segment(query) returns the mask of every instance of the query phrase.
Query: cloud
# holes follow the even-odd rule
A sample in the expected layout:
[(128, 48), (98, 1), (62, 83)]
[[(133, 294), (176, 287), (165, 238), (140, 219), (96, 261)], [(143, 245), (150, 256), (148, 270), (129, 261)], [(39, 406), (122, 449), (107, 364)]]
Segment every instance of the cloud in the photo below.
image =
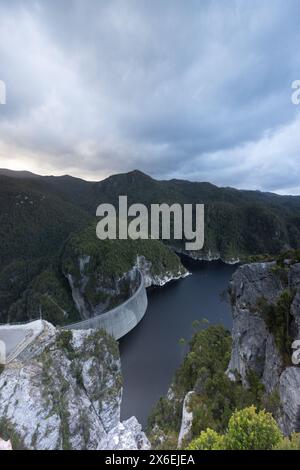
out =
[[(199, 155), (192, 161), (193, 172), (190, 171), (190, 166), (187, 162), (185, 166), (181, 168), (181, 175), (188, 179), (195, 179), (195, 175), (204, 175), (204, 179), (225, 186), (231, 185), (241, 188), (240, 181), (243, 181), (242, 188), (247, 189), (254, 189), (272, 191), (279, 193), (299, 194), (299, 166), (300, 144), (300, 111), (293, 122), (283, 126), (274, 132), (266, 132), (261, 139), (224, 150)], [(179, 177), (178, 173), (174, 173), (172, 177)]]
[(7, 89), (7, 104), (0, 107), (0, 166), (57, 174), (68, 173), (93, 179), (102, 178), (110, 174), (137, 168), (160, 178), (177, 177), (211, 181), (217, 184), (282, 192), (300, 192), (296, 176), (300, 171), (299, 146), (297, 131), (300, 122), (297, 107), (291, 104), (291, 83), (300, 76), (300, 58), (297, 54), (299, 3), (295, 0), (274, 0), (271, 7), (268, 0), (231, 0), (224, 2), (209, 0), (183, 2), (179, 0), (113, 0), (107, 1), (60, 0), (13, 0), (9, 2), (0, 1), (0, 79), (5, 81)]

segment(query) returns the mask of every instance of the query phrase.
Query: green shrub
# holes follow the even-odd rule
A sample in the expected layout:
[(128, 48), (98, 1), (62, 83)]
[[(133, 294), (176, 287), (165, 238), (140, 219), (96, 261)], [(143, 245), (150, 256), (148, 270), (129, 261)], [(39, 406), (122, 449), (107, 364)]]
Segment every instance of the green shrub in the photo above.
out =
[(225, 449), (225, 438), (213, 430), (209, 428), (205, 431), (202, 431), (199, 437), (191, 442), (187, 450), (220, 450)]
[(219, 434), (213, 430), (209, 428), (205, 431), (202, 431), (199, 437), (193, 440), (188, 447), (188, 450), (264, 450), (280, 449), (295, 450), (300, 448), (300, 434), (294, 434), (291, 439), (283, 438), (277, 424), (271, 414), (264, 411), (257, 411), (253, 405), (242, 410), (234, 412), (230, 418), (227, 432), (223, 435)]
[(225, 434), (226, 448), (233, 450), (271, 450), (279, 443), (282, 436), (277, 424), (271, 414), (264, 411), (257, 412), (256, 407), (252, 406), (235, 412), (230, 419), (227, 433)]
[(284, 252), (277, 256), (277, 257), (276, 261), (278, 266), (284, 267), (285, 263), (285, 260), (289, 260), (290, 264), (294, 264), (300, 262), (300, 249), (296, 249), (294, 250), (289, 250)]
[(72, 331), (70, 330), (63, 330), (59, 332), (57, 339), (57, 346), (62, 349), (65, 349), (68, 353), (73, 354), (74, 352), (74, 350), (72, 344), (72, 337), (73, 339)]
[(198, 331), (193, 337), (190, 343), (190, 351), (186, 356), (181, 366), (176, 374), (174, 384), (176, 391), (185, 394), (187, 391), (192, 390), (199, 378), (199, 373), (205, 369), (210, 377), (221, 371), (225, 371), (229, 362), (232, 342), (230, 332), (226, 331), (222, 326), (211, 326), (206, 329)]
[(300, 450), (300, 433), (293, 433), (290, 438), (286, 437), (282, 438), (275, 448), (275, 450)]

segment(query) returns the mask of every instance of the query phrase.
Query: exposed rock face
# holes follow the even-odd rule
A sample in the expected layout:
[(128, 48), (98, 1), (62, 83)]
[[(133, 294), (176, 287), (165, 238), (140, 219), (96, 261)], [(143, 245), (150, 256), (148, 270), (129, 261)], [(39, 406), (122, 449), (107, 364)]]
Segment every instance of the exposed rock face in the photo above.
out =
[(300, 339), (300, 262), (290, 267), (288, 279), (289, 279), (289, 284), (291, 289), (295, 290), (295, 295), (291, 307), (291, 314), (294, 318), (294, 329), (293, 333), (294, 339)]
[(233, 345), (231, 359), (228, 368), (228, 375), (232, 378), (234, 378), (233, 373), (238, 372), (241, 377), (243, 384), (247, 386), (247, 372), (249, 368), (254, 370), (260, 377), (264, 375), (266, 344), (268, 333), (264, 321), (260, 318), (251, 314), (248, 309), (241, 309), (238, 315), (237, 314), (234, 318), (232, 334), (233, 340)]
[(283, 409), (282, 426), (283, 430), (286, 434), (290, 434), (292, 431), (296, 432), (300, 432), (300, 369), (295, 367), (287, 367), (281, 375), (280, 380), (280, 390), (281, 404)]
[(233, 328), (232, 334), (233, 340), (232, 354), (228, 370), (228, 376), (233, 377), (232, 371), (238, 372), (241, 377), (243, 384), (247, 386), (247, 371), (250, 369), (254, 370), (258, 376), (262, 378), (267, 390), (270, 391), (278, 384), (279, 378), (279, 372), (281, 365), (281, 360), (275, 347), (273, 338), (268, 331), (264, 321), (257, 310), (257, 303), (259, 299), (263, 297), (270, 303), (275, 303), (283, 288), (283, 285), (279, 278), (273, 275), (272, 270), (274, 263), (255, 263), (248, 265), (243, 265), (234, 273), (230, 286), (230, 292), (232, 304)]
[(12, 446), (10, 440), (6, 441), (0, 438), (0, 451), (7, 450), (12, 450)]
[(237, 257), (233, 257), (225, 256), (221, 255), (221, 253), (217, 251), (213, 251), (209, 250), (206, 253), (204, 250), (198, 251), (188, 251), (176, 247), (175, 250), (180, 253), (182, 253), (191, 258), (195, 260), (202, 261), (216, 261), (220, 260), (226, 264), (233, 265), (240, 263), (240, 259)]
[[(91, 256), (83, 256), (78, 258), (78, 264), (79, 270), (76, 277), (72, 274), (65, 271), (65, 275), (69, 283), (71, 290), (73, 299), (77, 309), (80, 314), (82, 319), (87, 319), (98, 315), (112, 308), (121, 303), (133, 293), (137, 286), (136, 275), (131, 271), (118, 278), (113, 278), (109, 279), (103, 275), (97, 275), (89, 270), (89, 264), (91, 260)], [(93, 292), (93, 298), (90, 297)]]
[(107, 434), (100, 442), (98, 446), (98, 450), (149, 450), (151, 446), (148, 440), (145, 435), (142, 431), (141, 426), (135, 417), (131, 417), (131, 418), (119, 424), (109, 432)]
[(130, 449), (148, 448), (149, 444), (136, 421), (127, 421), (120, 424), (120, 409), (122, 390), (119, 353), (117, 344), (112, 338), (101, 331), (88, 330), (84, 331), (58, 331), (48, 323), (44, 322), (44, 331), (36, 341), (32, 344), (14, 361), (8, 364), (0, 376), (0, 417), (9, 422), (21, 437), (27, 449), (89, 449), (106, 448), (121, 449), (130, 442)]
[(94, 262), (91, 256), (84, 255), (79, 257), (75, 263), (77, 267), (76, 275), (71, 273), (64, 269), (64, 274), (69, 283), (75, 305), (83, 320), (89, 318), (96, 316), (111, 309), (120, 304), (132, 295), (138, 287), (136, 268), (140, 270), (144, 277), (145, 287), (156, 286), (164, 286), (168, 281), (179, 279), (189, 274), (179, 260), (175, 269), (170, 269), (166, 266), (161, 266), (160, 273), (154, 274), (152, 262), (141, 255), (136, 257), (136, 262), (129, 270), (122, 275), (110, 277), (96, 271), (92, 266)]
[(158, 275), (152, 274), (152, 266), (151, 262), (147, 260), (144, 256), (137, 256), (136, 267), (141, 271), (144, 277), (145, 285), (146, 287), (155, 286), (162, 286), (169, 282), (173, 280), (177, 280), (186, 276), (189, 274), (183, 266), (179, 264), (177, 272), (167, 270), (162, 274)]
[(282, 371), (282, 360), (278, 351), (276, 347), (273, 335), (269, 334), (268, 333), (266, 341), (266, 347), (265, 354), (264, 369), (262, 379), (262, 381), (265, 386), (267, 393), (271, 393), (278, 385), (279, 378)]
[(294, 339), (299, 338), (300, 327), (300, 264), (295, 264), (289, 268), (287, 279), (283, 279), (276, 271), (274, 263), (255, 263), (242, 266), (234, 273), (230, 286), (233, 320), (233, 329), (232, 333), (233, 341), (231, 358), (227, 373), (230, 378), (234, 380), (238, 372), (244, 385), (247, 385), (247, 374), (249, 370), (254, 370), (265, 386), (267, 394), (279, 388), (283, 414), (280, 424), (285, 433), (291, 433), (299, 428), (300, 404), (300, 368), (294, 367), (284, 368), (283, 361), (277, 349), (273, 336), (268, 329), (257, 307), (258, 301), (262, 297), (266, 299), (269, 304), (275, 304), (283, 291), (288, 289), (295, 294), (289, 311), (294, 318), (293, 333)]
[[(295, 327), (294, 332), (294, 336), (296, 339), (300, 339), (300, 288), (298, 288), (298, 289), (292, 303), (291, 308), (291, 314), (294, 318), (294, 325)], [(299, 272), (299, 276), (300, 278), (300, 274)]]
[(80, 277), (77, 283), (75, 278), (72, 274), (68, 273), (65, 274), (70, 286), (72, 294), (73, 299), (77, 309), (83, 319), (86, 319), (90, 317), (89, 309), (84, 297), (84, 293), (89, 280), (89, 278), (85, 273), (85, 267), (90, 261), (90, 256), (83, 256), (79, 258), (78, 262), (79, 266), (79, 271)]
[(183, 440), (190, 437), (191, 429), (192, 429), (193, 417), (193, 413), (189, 408), (190, 401), (195, 392), (191, 391), (186, 394), (186, 395), (184, 399), (182, 413), (182, 419), (181, 426), (178, 439), (178, 448), (182, 447)]

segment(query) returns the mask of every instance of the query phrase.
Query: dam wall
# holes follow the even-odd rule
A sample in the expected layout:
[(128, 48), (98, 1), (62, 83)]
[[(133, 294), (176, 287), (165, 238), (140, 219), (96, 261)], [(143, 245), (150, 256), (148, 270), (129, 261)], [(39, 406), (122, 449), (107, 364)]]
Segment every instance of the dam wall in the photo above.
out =
[(76, 329), (80, 330), (87, 329), (94, 329), (99, 328), (103, 329), (117, 340), (123, 337), (135, 327), (141, 320), (145, 314), (148, 303), (146, 290), (143, 276), (141, 272), (137, 270), (137, 274), (139, 279), (139, 286), (132, 296), (116, 307), (106, 312), (91, 318), (67, 325), (63, 326), (62, 329)]

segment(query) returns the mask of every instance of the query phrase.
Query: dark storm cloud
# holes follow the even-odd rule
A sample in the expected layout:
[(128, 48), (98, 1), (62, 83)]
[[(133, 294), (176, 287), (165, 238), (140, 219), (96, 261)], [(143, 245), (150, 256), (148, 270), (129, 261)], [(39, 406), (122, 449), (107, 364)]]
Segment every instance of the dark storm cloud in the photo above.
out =
[(298, 23), (300, 4), (295, 0), (255, 1), (171, 0), (84, 0), (0, 1), (0, 79), (5, 80), (8, 92), (7, 105), (0, 108), (0, 166), (23, 167), (42, 172), (67, 172), (95, 179), (117, 172), (138, 168), (160, 178), (177, 177), (211, 181), (217, 184), (289, 192), (300, 192), (300, 140), (297, 136), (300, 123), (298, 107), (291, 104), (291, 82), (300, 77), (300, 58), (297, 52), (300, 38)]

